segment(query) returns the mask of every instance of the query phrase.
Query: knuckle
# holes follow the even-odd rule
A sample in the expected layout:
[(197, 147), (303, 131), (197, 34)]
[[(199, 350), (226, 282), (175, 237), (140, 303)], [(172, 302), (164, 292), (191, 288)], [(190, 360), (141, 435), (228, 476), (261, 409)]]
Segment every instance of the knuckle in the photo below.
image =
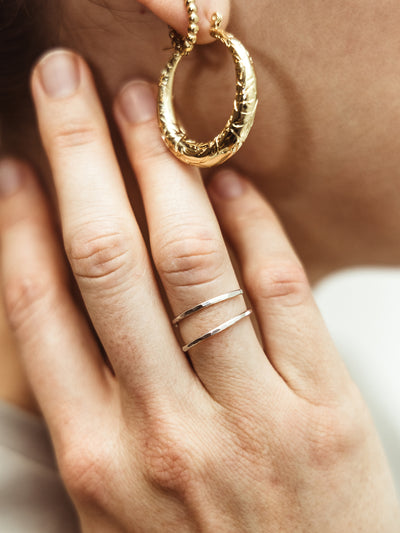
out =
[(145, 476), (150, 484), (162, 490), (173, 491), (181, 494), (187, 492), (193, 478), (188, 451), (182, 450), (182, 446), (177, 446), (175, 442), (167, 442), (165, 438), (161, 443), (158, 439), (153, 440), (149, 438), (144, 454)]
[(144, 477), (149, 484), (160, 490), (173, 492), (181, 495), (188, 492), (199, 477), (197, 463), (199, 459), (199, 454), (195, 452), (194, 448), (185, 436), (185, 433), (179, 425), (160, 417), (156, 420), (152, 420), (151, 429), (147, 428), (145, 432), (145, 436), (140, 446)]
[(52, 137), (51, 142), (56, 149), (64, 150), (65, 149), (81, 147), (90, 145), (98, 139), (99, 134), (95, 127), (87, 122), (77, 121), (69, 121), (57, 129)]
[(293, 307), (304, 303), (309, 296), (310, 292), (310, 288), (306, 273), (301, 265), (295, 260), (288, 260), (286, 261), (270, 262), (265, 264), (249, 273), (248, 280), (248, 286), (252, 286), (257, 297), (266, 300), (278, 300), (288, 306)]
[(312, 433), (308, 440), (308, 453), (311, 463), (318, 468), (325, 468), (337, 464), (338, 460), (343, 457), (349, 456), (355, 452), (359, 447), (364, 445), (367, 434), (368, 423), (366, 423), (367, 415), (367, 410), (360, 398), (360, 400), (357, 406), (353, 405), (345, 408), (319, 407), (320, 412), (317, 418), (317, 422), (313, 425)]
[(138, 140), (135, 160), (135, 165), (140, 172), (151, 164), (157, 163), (163, 168), (167, 169), (171, 162), (171, 155), (160, 138), (157, 124), (151, 123), (144, 123), (141, 127), (139, 140)]
[(101, 446), (95, 448), (87, 442), (77, 446), (68, 448), (61, 453), (58, 460), (61, 476), (72, 497), (81, 503), (95, 503), (100, 504), (104, 498), (105, 493), (104, 488), (106, 486), (109, 475), (110, 466), (112, 461), (110, 455)]
[[(190, 232), (186, 229), (180, 232), (175, 230), (166, 238), (160, 246), (156, 246), (155, 261), (158, 270), (163, 279), (172, 286), (177, 288), (182, 287), (193, 287), (211, 283), (223, 275), (226, 265), (226, 257), (223, 243), (217, 238), (212, 235), (206, 230), (195, 230)], [(179, 235), (171, 239), (171, 235)]]
[(11, 279), (6, 285), (4, 292), (4, 299), (6, 312), (9, 323), (13, 331), (19, 335), (23, 333), (26, 329), (30, 329), (30, 325), (37, 322), (45, 314), (51, 312), (52, 308), (56, 306), (57, 299), (54, 294), (55, 290), (55, 283), (49, 283), (48, 276), (38, 273), (37, 275), (30, 273), (29, 277), (22, 276)]
[(263, 225), (272, 219), (271, 211), (265, 204), (255, 206), (253, 205), (246, 209), (237, 217), (236, 224), (239, 228), (241, 226), (259, 228), (261, 223)]
[(168, 166), (171, 162), (171, 156), (165, 148), (157, 138), (157, 141), (151, 141), (151, 140), (147, 143), (143, 143), (138, 154), (137, 161), (136, 165), (139, 170), (139, 172), (143, 169), (149, 166), (149, 164), (154, 165), (155, 163), (159, 164), (163, 168), (168, 168)]
[(82, 282), (97, 282), (111, 287), (131, 268), (134, 255), (132, 248), (133, 239), (125, 228), (117, 227), (106, 227), (102, 225), (97, 226), (93, 224), (85, 226), (66, 239), (66, 249), (75, 277)]

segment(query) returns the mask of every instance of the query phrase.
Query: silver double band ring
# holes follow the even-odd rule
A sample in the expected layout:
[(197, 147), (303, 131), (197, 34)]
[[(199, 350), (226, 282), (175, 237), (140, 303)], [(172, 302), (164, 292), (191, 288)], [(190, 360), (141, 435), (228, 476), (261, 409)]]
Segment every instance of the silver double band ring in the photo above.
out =
[(227, 329), (248, 316), (253, 312), (250, 308), (243, 313), (229, 320), (198, 338), (186, 345), (181, 348), (185, 353), (195, 346), (215, 335)]
[[(238, 289), (207, 300), (185, 311), (173, 319), (172, 324), (176, 326), (183, 320), (204, 309), (217, 304), (239, 296), (243, 295), (243, 289)], [(249, 309), (239, 315), (234, 317), (197, 338), (191, 342), (183, 346), (182, 351), (187, 352), (192, 348), (204, 341), (233, 326), (234, 325), (251, 314), (253, 310)]]
[(185, 311), (176, 317), (172, 321), (173, 325), (178, 325), (178, 323), (192, 315), (197, 312), (203, 309), (230, 299), (234, 298), (243, 294), (243, 290), (239, 289), (210, 299), (203, 302)]

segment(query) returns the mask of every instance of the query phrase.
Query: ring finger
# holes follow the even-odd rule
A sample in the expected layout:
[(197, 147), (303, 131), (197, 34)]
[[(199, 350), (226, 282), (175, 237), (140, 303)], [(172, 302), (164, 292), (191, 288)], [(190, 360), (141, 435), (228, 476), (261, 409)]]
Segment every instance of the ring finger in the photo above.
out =
[[(180, 162), (166, 149), (158, 129), (155, 100), (153, 88), (147, 83), (138, 81), (128, 84), (121, 92), (115, 108), (116, 117), (121, 129), (143, 196), (150, 233), (153, 258), (175, 316), (205, 301), (238, 289), (239, 285), (216, 219), (198, 170), (186, 166)], [(227, 387), (232, 390), (230, 375), (238, 386), (248, 387), (249, 377), (253, 381), (259, 378), (265, 383), (266, 375), (272, 370), (259, 343), (254, 329), (249, 318), (244, 318), (233, 327), (190, 349), (190, 357), (198, 375), (210, 392), (216, 394)], [(180, 330), (184, 345), (189, 343), (216, 327), (245, 312), (246, 306), (241, 295), (195, 313), (180, 323)]]

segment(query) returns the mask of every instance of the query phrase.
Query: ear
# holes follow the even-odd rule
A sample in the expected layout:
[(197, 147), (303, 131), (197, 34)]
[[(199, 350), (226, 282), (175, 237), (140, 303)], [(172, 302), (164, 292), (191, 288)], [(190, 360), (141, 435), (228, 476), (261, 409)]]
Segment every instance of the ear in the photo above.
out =
[[(140, 2), (182, 35), (186, 35), (188, 26), (188, 14), (186, 9), (184, 0), (138, 0)], [(226, 27), (229, 19), (230, 9), (230, 0), (196, 0), (198, 11), (200, 30), (198, 36), (198, 43), (205, 44), (213, 40), (209, 33), (211, 17), (216, 12), (220, 13), (223, 17), (222, 27)]]

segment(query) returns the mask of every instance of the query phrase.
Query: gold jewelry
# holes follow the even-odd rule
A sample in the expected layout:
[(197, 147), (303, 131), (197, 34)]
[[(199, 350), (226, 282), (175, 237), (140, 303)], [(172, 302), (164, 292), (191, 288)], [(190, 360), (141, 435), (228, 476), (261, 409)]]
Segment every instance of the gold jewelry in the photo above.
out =
[(179, 35), (175, 30), (171, 29), (170, 34), (174, 51), (173, 55), (163, 71), (159, 80), (158, 110), (159, 124), (163, 140), (171, 152), (179, 159), (187, 164), (202, 167), (211, 167), (223, 163), (238, 151), (246, 139), (253, 125), (258, 102), (256, 77), (253, 62), (247, 50), (237, 38), (221, 29), (222, 16), (218, 14), (212, 15), (210, 35), (227, 46), (233, 57), (236, 73), (236, 95), (232, 114), (221, 133), (209, 142), (197, 142), (188, 138), (184, 129), (179, 123), (176, 117), (173, 105), (173, 85), (176, 68), (183, 57), (191, 52), (196, 42), (199, 29), (197, 11), (195, 0), (184, 0), (189, 14), (189, 25), (188, 34), (186, 38)]

